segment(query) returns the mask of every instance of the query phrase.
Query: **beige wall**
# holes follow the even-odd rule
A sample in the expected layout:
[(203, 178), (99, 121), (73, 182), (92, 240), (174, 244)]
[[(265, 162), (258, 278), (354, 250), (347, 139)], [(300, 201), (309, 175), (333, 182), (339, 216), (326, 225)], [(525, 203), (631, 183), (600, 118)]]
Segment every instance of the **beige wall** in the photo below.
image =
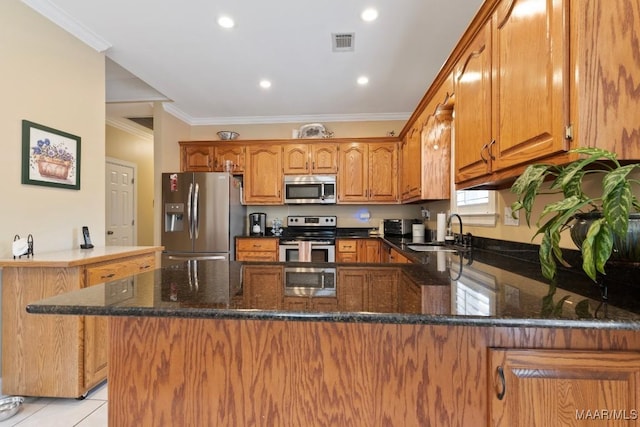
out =
[[(1, 42), (0, 67), (1, 72), (0, 89), (2, 100), (0, 107), (0, 127), (2, 131), (0, 165), (3, 176), (0, 230), (0, 258), (11, 257), (11, 242), (15, 234), (25, 236), (30, 233), (34, 236), (34, 253), (78, 247), (81, 241), (81, 226), (89, 225), (95, 245), (104, 245), (104, 201), (105, 101), (105, 73), (104, 56), (98, 53), (38, 14), (18, 0), (2, 0), (0, 4), (0, 38)], [(21, 146), (21, 122), (24, 119), (81, 136), (81, 190), (72, 190), (21, 184), (22, 151)]]
[(154, 220), (153, 216), (154, 178), (153, 151), (153, 137), (151, 133), (147, 136), (134, 134), (112, 126), (106, 125), (106, 156), (115, 159), (135, 164), (137, 172), (136, 193), (137, 204), (136, 208), (137, 240), (137, 245), (153, 245)]

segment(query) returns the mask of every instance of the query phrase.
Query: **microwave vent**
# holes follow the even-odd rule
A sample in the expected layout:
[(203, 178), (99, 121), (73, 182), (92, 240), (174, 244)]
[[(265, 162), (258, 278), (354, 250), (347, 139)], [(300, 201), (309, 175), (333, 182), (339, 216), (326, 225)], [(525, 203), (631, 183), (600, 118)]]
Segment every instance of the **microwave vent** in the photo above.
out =
[(332, 33), (332, 52), (347, 52), (354, 51), (355, 33)]

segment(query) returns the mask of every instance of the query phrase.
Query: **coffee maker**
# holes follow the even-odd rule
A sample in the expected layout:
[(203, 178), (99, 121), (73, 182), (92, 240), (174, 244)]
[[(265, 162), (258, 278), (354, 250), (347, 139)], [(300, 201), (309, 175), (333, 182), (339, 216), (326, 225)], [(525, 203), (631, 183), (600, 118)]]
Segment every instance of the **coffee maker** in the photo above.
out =
[(250, 236), (264, 236), (266, 231), (266, 213), (250, 213), (249, 216), (249, 232)]

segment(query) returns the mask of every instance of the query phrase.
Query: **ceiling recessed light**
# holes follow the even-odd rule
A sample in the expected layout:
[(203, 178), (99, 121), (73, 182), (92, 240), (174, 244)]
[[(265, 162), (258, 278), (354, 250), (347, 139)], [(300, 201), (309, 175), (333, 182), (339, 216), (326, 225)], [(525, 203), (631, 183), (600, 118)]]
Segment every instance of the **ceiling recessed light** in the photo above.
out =
[(378, 18), (378, 12), (376, 9), (370, 8), (365, 10), (361, 13), (361, 17), (363, 20), (368, 22), (373, 21)]
[(358, 77), (357, 82), (360, 85), (367, 85), (369, 81), (368, 77), (364, 76), (360, 76), (362, 77)]
[(271, 87), (271, 82), (268, 80), (265, 79), (261, 80), (259, 84), (261, 88), (267, 89)]
[(224, 28), (233, 28), (235, 24), (233, 20), (233, 19), (227, 16), (221, 16), (218, 20), (218, 25), (219, 25)]

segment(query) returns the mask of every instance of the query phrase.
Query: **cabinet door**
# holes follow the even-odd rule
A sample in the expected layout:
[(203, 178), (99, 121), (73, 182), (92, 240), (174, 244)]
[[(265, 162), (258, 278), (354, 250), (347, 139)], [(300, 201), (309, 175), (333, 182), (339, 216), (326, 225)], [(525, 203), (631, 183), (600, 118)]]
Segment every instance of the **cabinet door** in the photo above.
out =
[(404, 202), (419, 199), (421, 194), (421, 181), (422, 169), (421, 160), (422, 156), (421, 147), (421, 134), (418, 123), (408, 132), (401, 146), (401, 162), (402, 166), (400, 178), (401, 182), (399, 186), (402, 200)]
[[(84, 316), (84, 387), (88, 389), (98, 384), (107, 377), (108, 347), (107, 335), (108, 331), (108, 318), (99, 316)], [(155, 268), (155, 254), (147, 254), (113, 262), (108, 262), (87, 267), (85, 273), (84, 287), (93, 286), (104, 282), (117, 280), (132, 275), (141, 273)]]
[(339, 151), (338, 199), (341, 202), (360, 202), (368, 200), (368, 146), (364, 143), (347, 143), (340, 144)]
[(374, 143), (369, 145), (368, 164), (369, 171), (368, 178), (368, 200), (374, 202), (397, 202), (398, 198), (397, 163), (398, 148), (396, 143), (390, 142), (388, 143)]
[(359, 239), (357, 242), (357, 254), (358, 254), (357, 258), (358, 262), (369, 263), (377, 263), (381, 262), (380, 248), (380, 244), (379, 240), (375, 239)]
[(246, 204), (282, 204), (282, 164), (281, 145), (262, 145), (258, 146), (249, 146), (246, 150), (246, 169), (244, 179), (244, 195)]
[(568, 149), (568, 144), (564, 137), (564, 127), (568, 120), (568, 112), (563, 109), (568, 98), (568, 90), (565, 91), (565, 59), (568, 54), (568, 26), (564, 22), (568, 13), (568, 1), (548, 0), (503, 0), (497, 8), (494, 19), (495, 27), (492, 50), (494, 71), (493, 92), (495, 146), (490, 150), (495, 159), (493, 169), (498, 170), (535, 160)]
[(631, 352), (491, 349), (490, 353), (489, 382), (490, 425), (510, 427), (546, 426), (623, 425), (638, 425), (638, 409), (640, 405), (640, 353)]
[(310, 155), (309, 150), (310, 146), (306, 144), (287, 144), (283, 146), (283, 173), (286, 174), (298, 174), (296, 175), (308, 174), (310, 170)]
[(214, 150), (213, 146), (197, 145), (182, 145), (181, 168), (182, 171), (199, 172), (206, 172), (214, 170)]
[(245, 167), (245, 147), (236, 145), (219, 145), (215, 147), (215, 155), (214, 170), (220, 172), (225, 171), (225, 161), (231, 161), (233, 165), (233, 174), (240, 174), (244, 173)]
[(321, 144), (313, 144), (311, 147), (311, 173), (316, 174), (333, 174), (337, 173), (337, 166), (338, 146), (334, 143), (325, 143)]
[(442, 200), (450, 198), (451, 188), (451, 175), (450, 171), (451, 157), (451, 131), (452, 109), (443, 109), (429, 116), (422, 132), (423, 161), (424, 169), (427, 173), (423, 173), (421, 184), (421, 198), (425, 200)]
[(492, 141), (491, 118), (491, 26), (489, 21), (480, 31), (462, 56), (454, 71), (454, 79), (456, 103), (455, 108), (455, 183), (462, 182), (472, 178), (480, 177), (489, 174), (491, 169), (491, 159), (488, 150)]
[(348, 268), (340, 267), (337, 272), (338, 276), (337, 297), (338, 309), (341, 311), (366, 311), (368, 306), (368, 280), (367, 273), (360, 268)]
[(268, 266), (256, 266), (242, 265), (243, 276), (243, 294), (246, 305), (253, 308), (266, 309), (280, 309), (283, 304), (283, 276), (282, 267)]
[(373, 269), (368, 272), (368, 309), (373, 312), (393, 313), (398, 311), (398, 293), (397, 289), (398, 285), (397, 272), (380, 269), (379, 270)]

